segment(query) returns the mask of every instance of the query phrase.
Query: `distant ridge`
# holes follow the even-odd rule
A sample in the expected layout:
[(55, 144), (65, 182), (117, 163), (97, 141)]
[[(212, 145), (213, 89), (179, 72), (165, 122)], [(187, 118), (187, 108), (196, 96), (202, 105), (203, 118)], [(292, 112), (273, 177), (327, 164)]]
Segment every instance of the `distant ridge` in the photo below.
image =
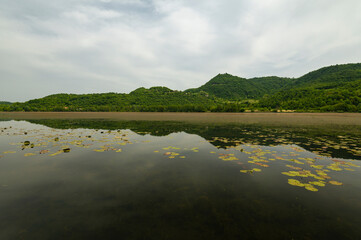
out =
[(242, 78), (227, 73), (223, 74), (219, 74), (213, 78), (208, 82), (199, 88), (189, 89), (184, 92), (197, 92), (204, 91), (214, 95), (221, 98), (228, 99), (256, 99), (260, 98), (266, 94), (271, 94), (279, 90), (294, 80), (290, 78), (284, 78), (273, 76), (248, 79)]
[(361, 63), (356, 63), (354, 64), (348, 64), (328, 66), (311, 72), (304, 75), (299, 78), (287, 78), (274, 76), (268, 77), (261, 77), (248, 79), (242, 78), (225, 73), (226, 74), (219, 74), (200, 87), (186, 90), (186, 92), (195, 92), (204, 91), (213, 94), (218, 97), (226, 99), (237, 99), (241, 98), (246, 99), (257, 99), (261, 98), (266, 94), (271, 95), (279, 91), (297, 88), (313, 87), (318, 88), (328, 88), (361, 79)]
[(13, 103), (5, 101), (0, 101), (0, 106), (1, 104), (4, 105), (9, 105)]
[(287, 88), (304, 87), (317, 87), (328, 86), (332, 85), (336, 86), (336, 85), (361, 79), (361, 63), (353, 63), (355, 64), (350, 64), (334, 65), (322, 68), (311, 72), (304, 75), (299, 78), (295, 79)]
[(166, 87), (152, 87), (148, 89), (141, 87), (128, 94), (116, 93), (84, 94), (57, 94), (21, 103), (6, 103), (0, 104), (0, 111), (141, 111), (202, 112), (206, 111), (221, 112), (263, 111), (273, 111), (285, 109), (295, 111), (356, 112), (361, 112), (361, 63), (353, 63), (324, 67), (306, 74), (298, 78), (288, 78), (275, 76), (246, 79), (228, 74), (219, 74), (200, 87), (181, 91), (173, 90)]

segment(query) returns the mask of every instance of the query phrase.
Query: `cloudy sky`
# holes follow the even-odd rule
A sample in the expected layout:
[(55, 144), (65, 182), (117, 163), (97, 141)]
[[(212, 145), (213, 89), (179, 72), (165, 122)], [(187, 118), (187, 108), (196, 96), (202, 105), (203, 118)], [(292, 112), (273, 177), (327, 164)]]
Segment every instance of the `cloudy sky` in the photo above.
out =
[(328, 65), (355, 62), (361, 62), (361, 0), (198, 0), (81, 0), (0, 0), (0, 100), (23, 101), (56, 93), (129, 92), (139, 87), (164, 86), (179, 90), (200, 86), (219, 73), (229, 73), (246, 78), (271, 75), (298, 77), (312, 70)]

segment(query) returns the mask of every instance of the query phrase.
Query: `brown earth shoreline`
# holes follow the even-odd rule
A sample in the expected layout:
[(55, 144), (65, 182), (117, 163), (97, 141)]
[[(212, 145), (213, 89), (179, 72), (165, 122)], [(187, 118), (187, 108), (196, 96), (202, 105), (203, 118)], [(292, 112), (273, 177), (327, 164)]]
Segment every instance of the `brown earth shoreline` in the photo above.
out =
[(120, 120), (124, 120), (128, 121), (132, 120), (145, 121), (180, 121), (193, 122), (236, 123), (258, 123), (271, 124), (294, 125), (316, 125), (320, 124), (343, 125), (354, 125), (361, 126), (361, 113), (204, 113), (164, 112), (0, 112), (0, 119), (4, 119), (8, 120), (12, 119), (17, 120), (40, 119), (99, 119)]

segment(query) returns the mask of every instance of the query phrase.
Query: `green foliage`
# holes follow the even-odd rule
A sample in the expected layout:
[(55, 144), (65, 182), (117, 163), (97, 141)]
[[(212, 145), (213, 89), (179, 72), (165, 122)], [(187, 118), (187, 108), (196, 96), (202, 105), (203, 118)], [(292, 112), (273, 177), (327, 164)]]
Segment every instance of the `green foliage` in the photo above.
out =
[(228, 74), (219, 74), (204, 85), (198, 88), (186, 90), (186, 92), (197, 92), (204, 91), (214, 95), (220, 98), (231, 100), (244, 99), (257, 99), (261, 97), (266, 94), (271, 94), (275, 92), (283, 87), (293, 80), (288, 78), (270, 77), (265, 77), (249, 79), (242, 78)]
[(24, 103), (16, 103), (0, 102), (0, 111), (99, 111), (103, 112), (118, 111), (143, 112), (242, 112), (246, 110), (257, 111), (277, 111), (277, 109), (284, 109), (302, 111), (361, 112), (361, 63), (356, 64), (348, 64), (325, 67), (307, 74), (299, 78), (266, 77), (247, 79), (227, 74), (219, 74), (201, 87), (184, 91), (176, 91), (165, 87), (139, 88), (128, 94), (112, 93), (90, 94), (57, 94), (38, 99), (31, 100)]
[(13, 103), (5, 101), (0, 101), (0, 105), (10, 105)]
[[(7, 111), (100, 111), (104, 112), (117, 111), (148, 112), (161, 112), (165, 111), (170, 112), (204, 112), (217, 108), (218, 104), (224, 110), (228, 109), (228, 104), (224, 104), (223, 100), (214, 97), (205, 92), (193, 93), (187, 93), (179, 91), (175, 91), (164, 87), (153, 87), (149, 89), (141, 88), (137, 89), (129, 94), (110, 93), (94, 94), (84, 94), (80, 95), (74, 94), (58, 94), (47, 96), (43, 98), (31, 100), (24, 103), (15, 103), (8, 107), (4, 107), (0, 110)], [(233, 107), (232, 109), (237, 110), (241, 108)]]
[(266, 107), (275, 109), (289, 109), (305, 111), (315, 110), (315, 111), (338, 112), (361, 112), (361, 80), (350, 82), (343, 85), (327, 89), (320, 89), (312, 87), (286, 90), (264, 98), (260, 100), (259, 105), (262, 107)]
[(322, 68), (318, 70), (309, 73), (297, 79), (289, 84), (285, 89), (297, 88), (314, 87), (312, 88), (327, 89), (337, 87), (347, 82), (357, 81), (361, 79), (361, 62), (356, 64), (350, 64), (336, 65)]

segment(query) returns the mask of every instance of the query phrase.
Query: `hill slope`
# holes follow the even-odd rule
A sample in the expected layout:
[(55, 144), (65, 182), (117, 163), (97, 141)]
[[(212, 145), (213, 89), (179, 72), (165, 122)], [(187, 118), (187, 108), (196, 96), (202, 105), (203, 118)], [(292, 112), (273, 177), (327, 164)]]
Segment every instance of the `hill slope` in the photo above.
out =
[(264, 96), (260, 101), (260, 106), (273, 109), (280, 108), (284, 109), (328, 111), (357, 112), (361, 112), (361, 64), (346, 64), (344, 65), (337, 65), (323, 68), (309, 73), (299, 78), (292, 82), (283, 89), (275, 94), (270, 96)]
[(320, 89), (311, 87), (307, 88), (296, 88), (285, 91), (281, 91), (273, 95), (262, 98), (259, 103), (259, 106), (272, 109), (289, 109), (306, 111), (311, 110), (333, 112), (361, 112), (361, 80), (350, 82), (334, 87)]
[(273, 76), (248, 79), (242, 78), (228, 74), (219, 74), (202, 86), (198, 88), (190, 89), (186, 90), (186, 92), (197, 92), (204, 91), (218, 97), (230, 100), (243, 99), (259, 99), (266, 95), (271, 95), (281, 91), (287, 91), (291, 89), (313, 88), (322, 89), (329, 89), (341, 86), (346, 83), (361, 79), (361, 63), (357, 63), (355, 64), (347, 64), (330, 66), (319, 69), (306, 74), (299, 78), (284, 78)]
[(198, 93), (186, 93), (179, 91), (175, 91), (165, 87), (153, 87), (149, 89), (140, 88), (128, 94), (112, 93), (90, 94), (58, 94), (47, 96), (43, 98), (31, 100), (24, 103), (16, 103), (11, 106), (14, 110), (37, 111), (163, 111), (172, 111), (172, 109), (181, 106), (185, 108), (189, 107), (189, 111), (198, 111), (198, 108), (206, 107), (218, 101), (215, 97), (209, 97), (207, 93), (202, 92)]
[(5, 101), (0, 101), (0, 105), (10, 105), (13, 103)]
[(199, 92), (204, 91), (209, 93), (217, 97), (227, 99), (233, 100), (238, 99), (257, 99), (267, 94), (271, 94), (279, 90), (288, 84), (292, 83), (292, 79), (288, 78), (282, 78), (273, 76), (269, 77), (264, 77), (248, 79), (242, 78), (235, 76), (225, 73), (227, 74), (219, 74), (213, 78), (208, 82), (199, 88), (189, 89), (185, 92)]
[(0, 111), (186, 111), (198, 111), (235, 112), (247, 109), (259, 109), (263, 110), (286, 109), (309, 111), (336, 111), (361, 112), (361, 63), (356, 64), (348, 64), (325, 67), (307, 74), (299, 78), (266, 77), (247, 79), (227, 74), (219, 74), (201, 87), (184, 91), (176, 91), (165, 87), (139, 88), (128, 94), (113, 93), (91, 94), (57, 94), (38, 99), (31, 100), (24, 103), (0, 104)]
[(312, 87), (322, 89), (327, 89), (339, 86), (343, 84), (361, 79), (361, 63), (357, 63), (355, 64), (349, 64), (335, 65), (322, 68), (311, 72), (304, 75), (287, 85), (285, 89)]

